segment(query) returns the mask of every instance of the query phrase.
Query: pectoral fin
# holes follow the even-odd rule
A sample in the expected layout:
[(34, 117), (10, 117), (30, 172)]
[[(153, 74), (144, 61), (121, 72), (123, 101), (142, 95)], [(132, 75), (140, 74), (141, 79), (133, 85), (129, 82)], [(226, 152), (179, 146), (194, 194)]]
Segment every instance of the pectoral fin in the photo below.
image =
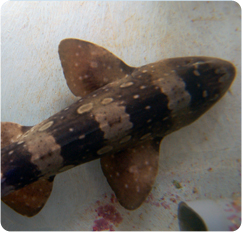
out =
[(158, 170), (158, 165), (159, 153), (156, 144), (156, 148), (153, 141), (148, 141), (143, 144), (111, 156), (103, 157), (101, 161), (102, 170), (121, 205), (127, 209), (133, 210), (139, 207), (146, 198), (151, 190), (155, 180)]
[(53, 182), (54, 177), (47, 179), (42, 179), (35, 182), (6, 196), (2, 198), (2, 201), (6, 204), (11, 208), (22, 215), (26, 216), (31, 217), (37, 214), (43, 207), (48, 199), (50, 195), (52, 190)]
[(105, 49), (99, 46), (92, 43), (81, 40), (69, 38), (61, 41), (59, 45), (59, 54), (64, 73), (68, 86), (74, 95), (83, 97), (88, 94), (97, 89), (107, 84), (125, 76), (126, 74), (130, 74), (134, 68), (128, 66), (121, 60), (111, 53)]

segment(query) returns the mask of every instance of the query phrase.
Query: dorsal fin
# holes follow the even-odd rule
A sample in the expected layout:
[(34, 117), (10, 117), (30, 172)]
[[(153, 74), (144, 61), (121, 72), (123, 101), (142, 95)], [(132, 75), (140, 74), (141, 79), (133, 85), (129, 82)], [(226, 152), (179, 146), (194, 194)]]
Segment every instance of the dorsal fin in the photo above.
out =
[(127, 65), (121, 60), (111, 53), (105, 49), (99, 46), (92, 43), (81, 40), (69, 38), (61, 41), (59, 45), (59, 54), (64, 73), (68, 86), (74, 95), (83, 97), (88, 94), (97, 89), (107, 84), (125, 76), (126, 74), (130, 74), (134, 69), (134, 68)]
[(31, 128), (32, 127), (24, 126), (20, 125), (20, 124), (9, 122), (1, 122), (1, 148), (7, 146), (13, 142), (16, 142), (21, 135), (25, 133), (25, 132)]
[(159, 160), (159, 154), (158, 149), (154, 147), (153, 141), (148, 141), (143, 144), (119, 153), (114, 155), (108, 156), (101, 158), (101, 164), (103, 172), (121, 205), (127, 209), (133, 210), (139, 207), (146, 198), (151, 190), (155, 180), (158, 170)]
[(25, 216), (31, 217), (37, 214), (43, 207), (48, 199), (50, 195), (52, 190), (53, 182), (54, 177), (52, 177), (48, 179), (41, 179), (21, 189), (15, 191), (4, 197), (2, 197), (2, 201), (6, 204), (11, 208), (22, 215)]

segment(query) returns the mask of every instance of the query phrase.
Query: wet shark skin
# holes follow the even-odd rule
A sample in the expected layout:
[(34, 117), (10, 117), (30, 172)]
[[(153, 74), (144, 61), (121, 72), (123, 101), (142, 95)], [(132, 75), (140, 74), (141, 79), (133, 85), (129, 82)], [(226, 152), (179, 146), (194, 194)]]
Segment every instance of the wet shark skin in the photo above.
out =
[[(105, 66), (109, 71), (113, 67), (119, 68), (114, 73), (121, 78), (108, 79), (110, 83), (103, 85), (101, 80), (97, 87), (93, 87), (88, 90), (86, 95), (75, 103), (32, 128), (21, 127), (17, 130), (23, 131), (9, 144), (2, 148), (2, 197), (6, 196), (12, 192), (41, 179), (46, 179), (75, 166), (96, 159), (122, 153), (129, 150), (132, 154), (134, 148), (148, 142), (146, 147), (150, 147), (149, 142), (154, 140), (159, 141), (165, 136), (191, 123), (197, 119), (222, 97), (229, 87), (235, 77), (235, 67), (230, 63), (220, 59), (209, 57), (186, 57), (167, 59), (137, 68), (127, 67), (124, 63), (112, 58), (112, 54), (107, 53), (101, 49), (101, 53), (107, 55), (110, 66)], [(93, 70), (98, 69), (99, 62), (95, 63), (90, 57), (90, 64)], [(89, 80), (92, 83), (98, 71), (89, 71), (89, 75), (93, 80)], [(147, 187), (154, 183), (155, 176), (147, 180)], [(73, 91), (77, 96), (80, 90), (74, 87)], [(84, 43), (93, 52), (94, 47)], [(106, 177), (109, 171), (102, 167)], [(79, 79), (88, 85), (88, 80)], [(75, 80), (70, 77), (69, 85)], [(151, 188), (144, 190), (146, 195)], [(133, 209), (139, 206), (129, 206)], [(122, 162), (125, 163), (125, 155)], [(125, 195), (121, 198), (126, 199)], [(141, 199), (145, 198), (144, 194)]]
[[(171, 69), (164, 77), (165, 70), (157, 75), (151, 67), (166, 65), (161, 62), (144, 66), (127, 77), (109, 84), (104, 87), (97, 90), (65, 109), (41, 123), (31, 129), (32, 131), (20, 138), (18, 142), (2, 149), (2, 168), (4, 176), (15, 189), (21, 188), (29, 182), (30, 183), (41, 177), (48, 175), (52, 171), (48, 169), (48, 164), (45, 171), (38, 167), (31, 162), (31, 156), (36, 155), (31, 152), (27, 146), (26, 138), (31, 140), (35, 134), (45, 133), (54, 139), (51, 145), (58, 144), (60, 148), (60, 152), (55, 156), (61, 156), (63, 160), (55, 171), (55, 173), (60, 171), (65, 165), (76, 165), (100, 158), (98, 151), (103, 148), (107, 147), (101, 155), (108, 155), (124, 149), (128, 146), (133, 146), (138, 142), (146, 135), (150, 138), (154, 138), (158, 136), (162, 137), (183, 126), (190, 123), (198, 117), (211, 106), (215, 100), (211, 101), (216, 95), (216, 100), (222, 96), (221, 88), (219, 82), (219, 75), (214, 79), (212, 84), (213, 90), (210, 89), (211, 82), (204, 82), (202, 78), (198, 78), (193, 72), (197, 69), (190, 67), (188, 69), (182, 68)], [(104, 107), (116, 102), (118, 107), (123, 107), (123, 111), (129, 116), (129, 120), (132, 125), (127, 131), (123, 131), (118, 137), (107, 140), (104, 137), (104, 132), (100, 128), (100, 124), (95, 119), (95, 115)], [(184, 83), (185, 90), (189, 101), (180, 110), (184, 116), (178, 115), (171, 115), (171, 111), (176, 110), (177, 104), (173, 110), (168, 108), (168, 100), (167, 95), (162, 92), (158, 85), (150, 84), (155, 82), (158, 78), (166, 78), (170, 75), (177, 75)], [(80, 107), (93, 103), (92, 106), (85, 112), (77, 112)], [(180, 118), (186, 117), (185, 121), (174, 128), (174, 124), (176, 124), (177, 117)], [(120, 144), (120, 141), (126, 136), (131, 136), (129, 143)], [(44, 154), (40, 158), (45, 160), (45, 162), (51, 162), (52, 159), (48, 158), (49, 154)], [(14, 174), (12, 178), (12, 172), (17, 172), (19, 177), (25, 180), (16, 179)], [(204, 90), (214, 95), (208, 97), (203, 94)], [(101, 104), (105, 99), (111, 99), (109, 104)], [(40, 140), (36, 140), (36, 145), (41, 144)], [(22, 154), (21, 158), (17, 157), (18, 152)], [(122, 126), (122, 121), (116, 122)], [(208, 70), (207, 76), (212, 75)], [(190, 92), (185, 89), (190, 87)], [(18, 170), (30, 170), (28, 171), (16, 171)], [(113, 134), (117, 133), (114, 128)], [(10, 171), (5, 171), (5, 169), (10, 169)], [(193, 112), (188, 114), (189, 110)], [(9, 161), (13, 159), (12, 163)]]
[[(148, 86), (146, 90), (140, 89), (141, 84), (148, 85), (149, 79), (145, 81), (138, 79), (132, 82), (132, 86), (122, 87), (118, 87), (128, 82), (134, 78), (131, 77), (124, 80), (120, 80), (113, 86), (108, 84), (105, 89), (99, 89), (92, 94), (75, 103), (66, 109), (51, 117), (40, 124), (32, 128), (32, 132), (25, 134), (21, 137), (18, 145), (14, 144), (3, 149), (2, 166), (10, 185), (15, 185), (17, 190), (28, 183), (24, 182), (20, 185), (20, 179), (16, 179), (7, 173), (5, 169), (14, 169), (8, 166), (10, 156), (14, 161), (11, 166), (16, 165), (19, 170), (26, 169), (24, 165), (28, 165), (33, 166), (31, 174), (36, 177), (34, 179), (28, 178), (32, 175), (23, 172), (18, 174), (19, 178), (32, 182), (39, 178), (52, 174), (53, 167), (50, 171), (47, 164), (45, 170), (30, 162), (21, 164), (20, 160), (16, 158), (21, 152), (21, 159), (26, 161), (31, 159), (35, 154), (30, 152), (28, 145), (28, 140), (32, 140), (38, 134), (44, 133), (54, 138), (56, 144), (61, 145), (61, 150), (60, 154), (55, 154), (51, 150), (51, 154), (62, 157), (63, 161), (57, 172), (66, 166), (73, 166), (100, 158), (100, 155), (108, 155), (123, 150), (128, 146), (132, 146), (141, 141), (155, 137), (155, 134), (152, 135), (152, 131), (157, 125), (159, 117), (161, 126), (163, 124), (166, 131), (168, 123), (161, 120), (169, 115), (169, 111), (167, 108), (167, 100), (165, 95), (161, 93), (159, 89), (154, 86)], [(129, 117), (126, 121), (130, 124), (127, 131), (120, 130), (124, 127), (123, 121), (119, 121), (119, 117), (115, 123), (114, 114), (107, 116), (109, 119), (105, 121), (101, 131), (101, 121), (98, 123), (94, 118), (99, 114), (103, 114), (103, 108), (107, 108), (109, 104), (114, 104), (112, 107), (116, 110), (121, 107), (124, 114), (124, 118)], [(94, 105), (89, 112), (79, 113), (76, 111), (81, 107), (91, 103)], [(41, 159), (48, 164), (53, 162), (50, 153), (44, 154), (38, 159)], [(38, 148), (38, 143), (44, 147), (48, 144), (42, 142), (42, 136), (38, 135), (40, 138), (34, 142)], [(106, 140), (104, 131), (108, 126), (111, 131), (111, 136)], [(108, 99), (114, 95), (112, 102), (103, 104), (101, 103), (104, 99)], [(109, 146), (113, 148), (109, 151), (97, 152), (104, 148)], [(121, 142), (126, 136), (130, 136), (129, 141)], [(140, 94), (139, 99), (133, 97)], [(134, 93), (130, 99), (130, 92)], [(120, 126), (115, 129), (115, 124)], [(39, 151), (32, 149), (35, 153)], [(144, 135), (149, 135), (146, 139)], [(96, 95), (100, 97), (92, 97)], [(3, 155), (11, 153), (11, 155)]]

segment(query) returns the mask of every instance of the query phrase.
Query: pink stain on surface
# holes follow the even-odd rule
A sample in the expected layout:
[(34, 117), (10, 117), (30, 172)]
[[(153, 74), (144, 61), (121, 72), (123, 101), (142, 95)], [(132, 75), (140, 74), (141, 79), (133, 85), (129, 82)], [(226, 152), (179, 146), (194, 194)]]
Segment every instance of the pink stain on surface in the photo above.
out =
[(226, 209), (223, 210), (226, 212), (233, 212), (234, 210), (230, 208)]
[(146, 198), (145, 203), (148, 203), (157, 207), (160, 207), (160, 203), (157, 201), (156, 200), (153, 195), (152, 192), (149, 196), (148, 194), (147, 200)]
[(236, 204), (236, 202), (232, 202), (231, 204), (236, 213), (241, 212), (241, 205), (240, 204)]
[(111, 196), (111, 200), (110, 198), (111, 203), (117, 203), (118, 201), (115, 195), (112, 193)]
[(114, 225), (117, 226), (121, 223), (123, 219), (121, 215), (116, 209), (113, 205), (107, 204), (103, 206), (100, 206), (94, 211), (97, 212), (97, 217), (98, 219), (94, 221), (93, 231), (98, 231), (107, 230), (114, 231)]
[(237, 225), (231, 225), (233, 226), (229, 226), (229, 230), (232, 231), (234, 231), (238, 229), (240, 227)]
[(237, 218), (238, 218), (238, 216), (234, 214), (231, 215), (226, 218), (229, 220), (233, 220)]
[(169, 204), (165, 201), (160, 204), (166, 209), (170, 209), (170, 208)]
[(114, 206), (108, 204), (104, 206), (100, 206), (97, 210), (98, 216), (101, 217), (105, 218), (106, 219), (114, 224), (120, 224), (118, 223), (122, 222), (122, 218), (120, 214), (116, 209)]
[(172, 203), (177, 203), (176, 199), (174, 198), (170, 198), (170, 201), (174, 202)]
[(113, 226), (114, 225), (111, 225), (108, 221), (103, 218), (101, 219), (99, 219), (94, 221), (95, 225), (93, 227), (93, 231), (101, 231), (105, 230), (114, 231)]

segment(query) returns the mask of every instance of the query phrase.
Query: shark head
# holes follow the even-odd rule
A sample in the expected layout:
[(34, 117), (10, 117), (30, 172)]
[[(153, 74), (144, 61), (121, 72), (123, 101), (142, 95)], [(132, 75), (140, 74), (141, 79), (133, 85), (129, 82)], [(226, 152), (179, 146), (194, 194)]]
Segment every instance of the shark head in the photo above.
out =
[[(201, 116), (205, 112), (210, 108), (226, 93), (234, 79), (236, 75), (236, 70), (233, 64), (227, 61), (218, 58), (210, 57), (182, 57), (176, 58), (167, 59), (166, 62), (167, 67), (185, 84), (185, 91), (189, 93), (190, 98), (187, 107), (182, 108), (180, 112), (175, 112), (180, 121), (183, 121), (183, 127), (185, 124), (189, 124)], [(183, 99), (179, 99), (180, 102)]]

